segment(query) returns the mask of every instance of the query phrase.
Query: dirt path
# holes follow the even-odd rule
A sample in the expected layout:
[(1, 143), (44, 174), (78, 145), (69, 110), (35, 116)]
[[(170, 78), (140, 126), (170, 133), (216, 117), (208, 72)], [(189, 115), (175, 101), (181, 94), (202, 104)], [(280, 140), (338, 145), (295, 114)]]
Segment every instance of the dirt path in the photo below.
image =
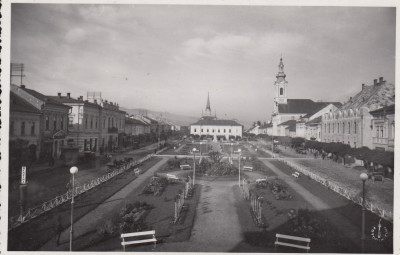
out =
[(235, 201), (232, 188), (234, 183), (225, 181), (205, 181), (201, 183), (203, 185), (199, 203), (196, 213), (196, 218), (190, 241), (190, 251), (200, 251), (205, 252), (209, 251), (216, 252), (227, 252), (237, 245), (242, 239), (240, 226), (238, 216), (234, 207)]
[[(295, 181), (295, 178), (284, 173), (275, 166), (268, 160), (261, 160), (265, 165), (275, 173), (278, 177), (286, 182), (293, 189), (318, 211), (327, 210), (333, 209), (326, 203), (320, 198), (316, 196)], [(329, 220), (334, 224), (340, 221), (340, 224), (336, 224), (337, 227), (341, 229), (348, 234), (346, 235), (351, 238), (355, 243), (358, 243), (358, 234), (360, 231), (358, 227), (357, 227), (351, 222), (347, 219), (343, 217), (339, 214), (331, 210)]]
[[(128, 194), (129, 194), (141, 185), (145, 180), (153, 175), (168, 159), (164, 158), (153, 166), (141, 175), (112, 196), (105, 201), (97, 207), (92, 211), (84, 216), (74, 223), (74, 237), (76, 238), (96, 228), (96, 224), (102, 220), (104, 216), (110, 212), (117, 206), (119, 206), (124, 203), (124, 201)], [(68, 228), (63, 231), (60, 238), (60, 243), (63, 245), (56, 246), (55, 238), (48, 241), (40, 250), (62, 250), (66, 248), (63, 246), (69, 245), (69, 233), (70, 229)]]
[(228, 181), (210, 181), (198, 180), (201, 188), (201, 193), (199, 203), (196, 210), (196, 217), (192, 231), (191, 237), (188, 241), (175, 243), (166, 243), (157, 245), (157, 251), (170, 252), (228, 252), (238, 245), (243, 239), (242, 232), (235, 206), (235, 199), (233, 191), (234, 182)]

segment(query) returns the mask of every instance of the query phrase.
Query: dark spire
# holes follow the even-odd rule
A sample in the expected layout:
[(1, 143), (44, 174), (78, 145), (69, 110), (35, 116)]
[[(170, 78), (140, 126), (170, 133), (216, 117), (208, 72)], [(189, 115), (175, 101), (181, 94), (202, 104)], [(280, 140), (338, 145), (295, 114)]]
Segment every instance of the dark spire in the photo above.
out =
[(276, 77), (279, 80), (284, 80), (286, 76), (286, 74), (284, 72), (284, 66), (282, 56), (281, 56), (279, 65), (278, 68), (279, 66), (279, 71)]
[(209, 93), (208, 91), (208, 96), (207, 101), (206, 110), (209, 110), (211, 112), (210, 102), (209, 97)]

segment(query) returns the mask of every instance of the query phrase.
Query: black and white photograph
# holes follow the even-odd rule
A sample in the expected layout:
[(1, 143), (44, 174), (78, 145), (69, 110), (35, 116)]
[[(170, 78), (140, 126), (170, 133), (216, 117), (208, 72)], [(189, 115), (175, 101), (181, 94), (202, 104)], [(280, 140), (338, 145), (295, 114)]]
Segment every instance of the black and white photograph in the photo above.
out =
[(1, 252), (5, 254), (74, 252), (197, 253), (342, 253), (393, 254), (397, 252), (395, 224), (399, 217), (395, 206), (395, 147), (396, 19), (397, 5), (394, 1), (342, 3), (336, 0), (323, 3), (291, 1), (280, 2), (220, 1), (147, 3), (140, 1), (80, 2), (70, 1), (36, 2), (6, 1), (2, 8), (1, 164)]

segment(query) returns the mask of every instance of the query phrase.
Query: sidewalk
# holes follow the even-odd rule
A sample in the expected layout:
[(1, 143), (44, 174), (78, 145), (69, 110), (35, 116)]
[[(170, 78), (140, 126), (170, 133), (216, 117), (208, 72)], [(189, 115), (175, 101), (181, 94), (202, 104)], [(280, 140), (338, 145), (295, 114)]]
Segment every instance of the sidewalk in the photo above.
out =
[[(364, 171), (344, 166), (343, 164), (337, 163), (331, 160), (324, 160), (320, 158), (314, 159), (312, 155), (307, 158), (303, 158), (308, 155), (302, 155), (295, 153), (295, 151), (290, 148), (285, 149), (281, 147), (281, 148), (285, 155), (290, 156), (290, 158), (284, 157), (280, 157), (300, 165), (310, 170), (314, 173), (321, 177), (338, 184), (345, 189), (353, 191), (356, 193), (362, 193), (362, 183), (359, 176)], [(385, 178), (384, 182), (379, 182), (373, 183), (371, 179), (366, 181), (366, 200), (372, 202), (376, 205), (390, 212), (393, 212), (394, 196), (394, 181), (390, 179)]]
[[(67, 190), (67, 185), (71, 179), (71, 175), (67, 166), (51, 167), (49, 171), (42, 171), (27, 175), (27, 183), (28, 181), (27, 192), (28, 195), (26, 209), (37, 206), (56, 197), (56, 196), (64, 194)], [(80, 165), (78, 166), (79, 170), (75, 177), (76, 185), (81, 185), (106, 174), (106, 170), (107, 168), (106, 163), (102, 162), (100, 158), (97, 159), (89, 163)], [(9, 201), (9, 216), (13, 216), (19, 214), (19, 208), (18, 204), (19, 198), (19, 181), (12, 181), (9, 185), (9, 195), (8, 193)], [(131, 157), (136, 160), (142, 158), (145, 154), (150, 153), (157, 147), (157, 142), (136, 150), (130, 150), (112, 157), (111, 161), (123, 159), (125, 157)]]
[[(136, 179), (109, 198), (93, 210), (84, 216), (74, 223), (74, 240), (85, 234), (91, 231), (96, 229), (98, 223), (107, 215), (117, 207), (123, 204), (128, 195), (141, 185), (144, 181), (153, 175), (162, 165), (166, 163), (167, 159), (163, 159), (145, 172)], [(61, 233), (60, 241), (61, 245), (56, 245), (55, 237), (49, 241), (43, 246), (39, 249), (44, 251), (67, 250), (69, 243), (69, 233), (70, 229), (68, 228)]]

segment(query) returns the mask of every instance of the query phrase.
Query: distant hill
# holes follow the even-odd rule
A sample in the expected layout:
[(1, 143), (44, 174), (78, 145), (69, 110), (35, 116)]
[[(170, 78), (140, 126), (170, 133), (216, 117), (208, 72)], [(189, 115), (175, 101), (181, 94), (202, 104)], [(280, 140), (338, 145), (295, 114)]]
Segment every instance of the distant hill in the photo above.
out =
[(166, 112), (155, 111), (144, 109), (129, 109), (122, 107), (120, 107), (121, 110), (126, 112), (130, 114), (131, 115), (146, 115), (153, 118), (157, 118), (162, 117), (160, 118), (165, 119), (172, 123), (172, 124), (182, 126), (187, 126), (191, 124), (196, 122), (199, 118), (197, 117), (188, 116), (176, 114), (174, 114)]

